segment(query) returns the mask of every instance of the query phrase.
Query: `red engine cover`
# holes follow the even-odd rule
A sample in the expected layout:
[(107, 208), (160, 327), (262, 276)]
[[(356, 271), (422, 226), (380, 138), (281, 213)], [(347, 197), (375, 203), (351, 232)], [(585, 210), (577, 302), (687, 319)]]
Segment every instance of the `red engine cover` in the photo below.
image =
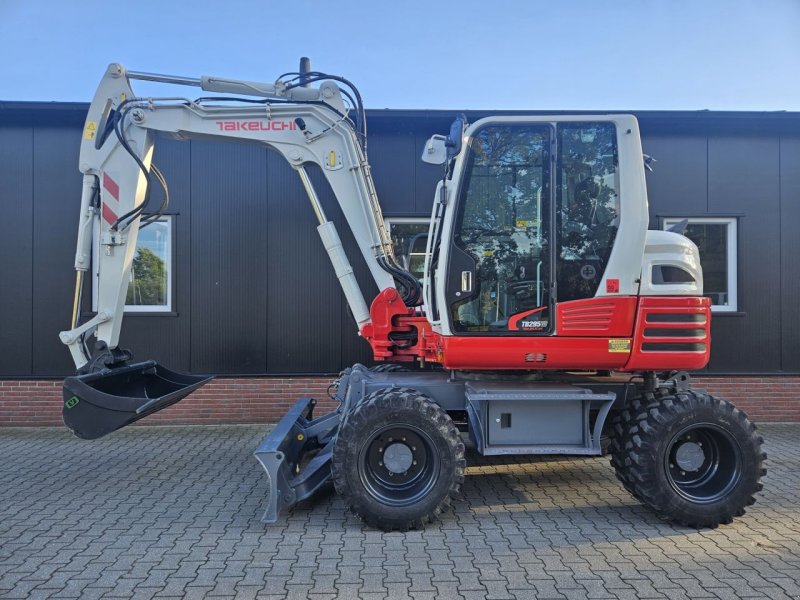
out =
[(636, 320), (633, 347), (630, 359), (624, 368), (628, 370), (693, 370), (705, 368), (709, 360), (711, 340), (710, 332), (711, 312), (711, 300), (705, 297), (640, 297)]
[(592, 298), (559, 303), (556, 309), (556, 335), (565, 337), (572, 336), (595, 336), (628, 337), (632, 334), (637, 301), (637, 296), (622, 296), (620, 297), (608, 297)]
[(702, 297), (601, 297), (562, 303), (556, 306), (556, 330), (554, 335), (533, 335), (514, 332), (510, 334), (442, 336), (432, 331), (430, 324), (420, 310), (406, 307), (396, 289), (386, 289), (373, 301), (370, 311), (372, 321), (361, 328), (361, 335), (371, 344), (376, 361), (412, 361), (420, 359), (443, 364), (447, 369), (462, 370), (613, 370), (628, 371), (701, 369), (707, 364), (710, 352), (710, 300)]

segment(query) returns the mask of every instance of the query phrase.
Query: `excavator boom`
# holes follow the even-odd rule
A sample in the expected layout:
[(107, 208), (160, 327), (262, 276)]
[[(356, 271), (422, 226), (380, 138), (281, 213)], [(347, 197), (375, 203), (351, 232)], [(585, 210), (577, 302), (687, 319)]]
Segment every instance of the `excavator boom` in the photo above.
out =
[[(370, 325), (370, 312), (333, 222), (328, 219), (306, 169), (308, 165), (319, 167), (332, 189), (378, 289), (396, 291), (396, 280), (407, 293), (419, 284), (397, 266), (367, 161), (363, 107), (353, 106), (358, 123), (353, 122), (339, 86), (327, 76), (307, 73), (272, 84), (205, 76), (195, 78), (126, 71), (120, 64), (109, 65), (88, 112), (81, 145), (80, 168), (84, 177), (75, 265), (77, 275), (71, 327), (59, 335), (70, 351), (79, 373), (64, 382), (65, 421), (80, 437), (99, 437), (181, 400), (211, 378), (178, 374), (152, 361), (133, 363), (131, 353), (118, 347), (131, 268), (139, 230), (153, 222), (168, 208), (168, 186), (152, 160), (156, 134), (183, 140), (204, 138), (260, 144), (280, 153), (298, 174), (319, 223), (317, 229), (358, 327)], [(192, 99), (181, 97), (138, 97), (131, 86), (135, 79), (198, 88), (216, 95)], [(97, 306), (96, 315), (79, 324), (79, 310), (84, 279), (92, 260), (92, 246), (96, 244)], [(163, 185), (165, 201), (158, 207), (150, 205), (152, 186)]]

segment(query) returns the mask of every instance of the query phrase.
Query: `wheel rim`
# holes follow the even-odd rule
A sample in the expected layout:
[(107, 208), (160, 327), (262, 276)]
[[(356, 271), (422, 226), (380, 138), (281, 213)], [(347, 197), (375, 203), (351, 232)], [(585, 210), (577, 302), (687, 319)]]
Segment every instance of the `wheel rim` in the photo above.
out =
[(668, 481), (674, 490), (684, 498), (695, 503), (705, 504), (714, 502), (727, 495), (736, 485), (741, 477), (742, 453), (738, 444), (731, 434), (719, 426), (708, 423), (690, 425), (675, 435), (670, 441), (665, 458), (665, 469)]
[(423, 430), (411, 425), (392, 425), (381, 428), (371, 435), (362, 446), (359, 454), (358, 465), (359, 477), (366, 491), (376, 500), (386, 505), (398, 507), (411, 505), (423, 499), (435, 485), (439, 477), (439, 458), (432, 440)]

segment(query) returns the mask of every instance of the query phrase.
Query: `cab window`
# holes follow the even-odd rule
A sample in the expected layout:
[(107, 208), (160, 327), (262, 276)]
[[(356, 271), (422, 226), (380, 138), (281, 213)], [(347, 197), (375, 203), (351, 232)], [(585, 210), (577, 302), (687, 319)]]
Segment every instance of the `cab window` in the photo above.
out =
[(461, 193), (460, 208), (454, 233), (455, 253), (463, 257), (459, 267), (453, 260), (450, 276), (462, 286), (454, 295), (451, 311), (454, 330), (461, 332), (494, 332), (523, 331), (541, 333), (548, 329), (550, 265), (549, 257), (550, 163), (551, 127), (546, 124), (485, 126), (472, 137)]
[(620, 208), (618, 155), (615, 124), (606, 122), (577, 122), (558, 124), (558, 141), (556, 201), (557, 254), (556, 258), (557, 298), (559, 302), (591, 297), (595, 295), (608, 262), (619, 225)]

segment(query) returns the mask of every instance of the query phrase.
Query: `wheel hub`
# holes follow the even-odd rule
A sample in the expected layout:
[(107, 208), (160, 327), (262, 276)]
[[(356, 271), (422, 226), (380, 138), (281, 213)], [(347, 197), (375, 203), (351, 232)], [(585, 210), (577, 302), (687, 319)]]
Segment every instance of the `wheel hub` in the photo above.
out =
[(412, 505), (424, 497), (437, 482), (439, 475), (439, 459), (433, 442), (428, 434), (418, 427), (408, 424), (391, 424), (380, 429), (371, 435), (364, 443), (359, 453), (359, 475), (366, 491), (375, 499), (384, 504), (392, 506), (407, 506)]
[(384, 466), (391, 472), (397, 474), (404, 473), (412, 466), (413, 460), (413, 454), (411, 449), (404, 443), (392, 443), (384, 450)]
[(680, 445), (676, 451), (675, 460), (681, 470), (689, 472), (694, 472), (700, 469), (706, 460), (704, 452), (700, 444), (695, 442), (687, 441)]
[(686, 427), (672, 438), (668, 445), (665, 457), (665, 473), (670, 484), (679, 495), (692, 502), (702, 504), (715, 502), (725, 497), (736, 485), (741, 477), (742, 467), (742, 451), (730, 432), (715, 423), (696, 423)]

